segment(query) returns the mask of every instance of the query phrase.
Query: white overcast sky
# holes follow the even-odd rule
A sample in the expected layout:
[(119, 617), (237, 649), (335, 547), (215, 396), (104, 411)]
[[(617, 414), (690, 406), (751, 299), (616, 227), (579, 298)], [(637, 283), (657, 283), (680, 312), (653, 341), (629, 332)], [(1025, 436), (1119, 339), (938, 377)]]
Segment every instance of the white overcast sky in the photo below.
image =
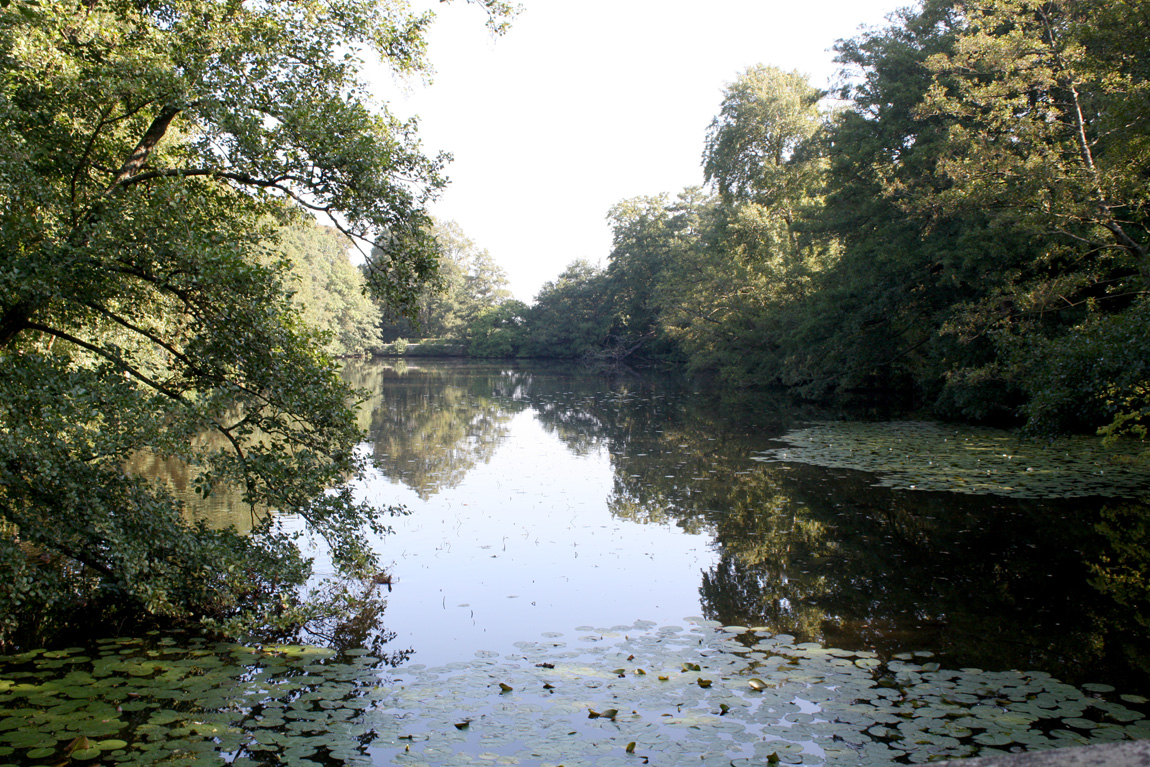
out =
[(434, 9), (437, 15), (428, 43), (435, 74), (430, 85), (414, 82), (399, 90), (389, 77), (377, 78), (378, 95), (398, 117), (418, 115), (425, 152), (449, 151), (455, 156), (446, 173), (452, 182), (432, 210), (438, 219), (454, 221), (506, 270), (514, 296), (530, 303), (543, 283), (556, 277), (572, 261), (581, 258), (606, 265), (611, 233), (605, 218), (610, 206), (628, 197), (676, 192), (703, 182), (700, 161), (706, 128), (719, 109), (724, 87), (748, 67), (762, 63), (807, 74), (815, 86), (826, 87), (836, 72), (831, 48), (837, 39), (856, 35), (861, 26), (881, 26), (886, 16), (910, 0), (519, 0), (523, 10), (504, 37), (492, 38), (480, 9), (468, 4), (413, 0), (414, 7)]

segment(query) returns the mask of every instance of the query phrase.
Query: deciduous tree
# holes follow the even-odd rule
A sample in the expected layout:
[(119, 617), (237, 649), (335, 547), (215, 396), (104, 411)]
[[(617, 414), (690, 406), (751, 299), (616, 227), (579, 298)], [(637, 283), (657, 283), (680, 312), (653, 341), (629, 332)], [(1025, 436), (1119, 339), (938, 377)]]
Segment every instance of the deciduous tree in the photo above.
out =
[[(402, 307), (436, 269), (423, 204), (442, 186), (441, 159), (423, 155), (413, 129), (373, 102), (359, 72), (366, 56), (379, 56), (397, 73), (419, 72), (424, 65), (424, 33), (430, 18), (389, 0), (146, 0), (10, 0), (0, 10), (0, 344), (0, 644), (47, 632), (55, 617), (104, 604), (133, 613), (286, 626), (306, 617), (293, 591), (309, 571), (293, 540), (276, 532), (270, 516), (248, 537), (186, 525), (176, 499), (123, 471), (124, 461), (139, 450), (183, 458), (200, 466), (199, 491), (236, 482), (253, 510), (297, 513), (329, 544), (334, 560), (350, 573), (366, 573), (373, 564), (366, 537), (382, 530), (379, 513), (356, 502), (347, 489), (324, 493), (360, 469), (351, 393), (289, 302), (284, 260), (268, 263), (263, 250), (300, 207), (336, 215), (347, 235), (379, 244), (366, 273), (377, 296)], [(227, 449), (195, 451), (188, 437), (206, 428), (222, 436)], [(500, 2), (483, 0), (500, 24)]]
[[(999, 273), (996, 286), (958, 315), (957, 331), (968, 336), (984, 333), (995, 339), (999, 357), (1008, 363), (1030, 399), (1025, 411), (1034, 427), (1061, 429), (1097, 425), (1104, 414), (1142, 418), (1147, 384), (1144, 344), (1114, 344), (1115, 339), (1146, 337), (1146, 292), (1150, 284), (1150, 155), (1146, 127), (1150, 114), (1150, 81), (1145, 41), (1150, 25), (1147, 3), (1069, 2), (1062, 0), (973, 0), (960, 4), (962, 20), (953, 51), (937, 53), (926, 62), (935, 79), (918, 112), (926, 119), (941, 115), (951, 123), (936, 160), (936, 174), (947, 183), (928, 194), (909, 187), (905, 207), (936, 217), (986, 215), (994, 227), (1028, 233), (1038, 246), (1032, 256)], [(1091, 359), (1089, 374), (1071, 374), (1082, 359)]]

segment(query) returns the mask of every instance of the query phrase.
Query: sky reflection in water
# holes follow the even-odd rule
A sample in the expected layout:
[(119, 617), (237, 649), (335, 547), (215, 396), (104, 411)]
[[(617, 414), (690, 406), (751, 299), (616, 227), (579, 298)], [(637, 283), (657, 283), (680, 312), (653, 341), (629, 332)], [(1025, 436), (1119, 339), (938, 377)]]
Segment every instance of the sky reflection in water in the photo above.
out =
[(456, 486), (443, 488), (425, 501), (412, 490), (376, 474), (364, 488), (370, 498), (405, 504), (413, 514), (394, 520), (395, 534), (381, 543), (384, 557), (397, 581), (388, 603), (387, 624), (399, 634), (393, 643), (416, 648), (415, 661), (434, 665), (471, 658), (475, 650), (509, 651), (517, 641), (536, 639), (542, 632), (569, 631), (582, 624), (611, 625), (643, 619), (662, 623), (700, 613), (698, 590), (701, 573), (715, 562), (708, 535), (687, 535), (668, 525), (641, 525), (611, 516), (605, 501), (611, 493), (613, 474), (605, 446), (577, 456), (540, 425), (531, 409), (514, 415), (490, 461), (478, 463)]
[[(0, 658), (0, 756), (27, 764), (97, 758), (110, 764), (152, 764), (164, 759), (255, 765), (270, 758), (301, 765), (332, 759), (348, 765), (632, 765), (641, 762), (740, 767), (766, 763), (875, 766), (1149, 737), (1147, 663), (1150, 514), (1145, 504), (1119, 499), (1033, 499), (876, 486), (876, 474), (858, 469), (858, 455), (902, 452), (902, 485), (922, 483), (920, 456), (951, 461), (925, 478), (936, 484), (985, 467), (964, 468), (917, 424), (824, 424), (811, 443), (818, 461), (756, 462), (799, 422), (826, 418), (764, 403), (723, 401), (685, 390), (683, 380), (593, 375), (568, 366), (352, 364), (344, 373), (371, 396), (360, 414), (376, 464), (361, 490), (381, 506), (404, 503), (412, 510), (378, 546), (396, 581), (378, 640), (394, 632), (381, 660), (358, 648), (343, 655), (317, 647), (243, 647), (185, 635), (101, 639), (90, 646)], [(243, 523), (247, 513), (233, 496), (190, 509), (217, 524)], [(141, 469), (178, 490), (187, 483), (187, 469), (141, 458)], [(855, 456), (845, 463), (828, 447), (849, 436)], [(1061, 469), (1036, 465), (1060, 487), (1071, 481)], [(1137, 488), (1137, 464), (1124, 465)]]
[(413, 662), (434, 665), (472, 658), (477, 649), (503, 653), (552, 631), (570, 636), (579, 626), (631, 625), (636, 619), (671, 625), (695, 614), (727, 624), (758, 626), (836, 647), (894, 653), (929, 650), (952, 667), (1040, 670), (1073, 682), (1122, 680), (1127, 692), (1147, 692), (1145, 596), (1124, 591), (1121, 575), (1146, 570), (1145, 554), (1119, 550), (1121, 543), (1146, 531), (1146, 507), (1114, 500), (1039, 501), (874, 487), (873, 474), (805, 465), (758, 463), (752, 457), (795, 424), (796, 413), (773, 413), (763, 403), (735, 405), (685, 391), (673, 380), (592, 375), (570, 367), (349, 364), (348, 379), (373, 393), (362, 413), (378, 468), (363, 489), (378, 504), (405, 504), (412, 515), (394, 520), (395, 533), (379, 544), (396, 582), (385, 617), (386, 628), (398, 633), (390, 648), (414, 648)]

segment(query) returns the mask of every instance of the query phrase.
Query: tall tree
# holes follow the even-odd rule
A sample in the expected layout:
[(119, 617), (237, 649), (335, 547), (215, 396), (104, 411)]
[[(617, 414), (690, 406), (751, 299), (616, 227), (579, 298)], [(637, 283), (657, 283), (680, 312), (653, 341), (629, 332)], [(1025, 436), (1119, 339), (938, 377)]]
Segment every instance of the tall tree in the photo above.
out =
[(845, 78), (835, 94), (845, 107), (832, 116), (825, 201), (804, 223), (839, 242), (843, 252), (816, 281), (811, 295), (800, 306), (785, 346), (787, 365), (783, 380), (812, 398), (855, 389), (897, 390), (911, 399), (932, 396), (919, 390), (923, 382), (941, 380), (946, 368), (940, 360), (939, 331), (948, 318), (949, 308), (979, 290), (977, 283), (987, 266), (976, 232), (985, 228), (975, 216), (970, 227), (958, 219), (940, 219), (928, 230), (922, 217), (909, 214), (903, 206), (907, 185), (919, 185), (927, 195), (935, 182), (933, 163), (949, 121), (941, 117), (925, 119), (916, 112), (932, 82), (924, 63), (931, 55), (951, 49), (958, 14), (949, 0), (927, 0), (920, 9), (899, 11), (887, 25), (836, 45)]
[(819, 164), (806, 161), (823, 126), (818, 107), (824, 93), (810, 85), (806, 77), (797, 72), (786, 72), (775, 67), (760, 65), (749, 68), (726, 88), (719, 115), (713, 119), (707, 134), (703, 165), (706, 180), (712, 183), (725, 201), (752, 201), (770, 209), (787, 224), (793, 223), (797, 208), (813, 183), (818, 184)]
[[(1150, 153), (1146, 127), (1150, 118), (1150, 59), (1144, 41), (1150, 29), (1150, 6), (1143, 2), (1120, 3), (1019, 0), (974, 0), (962, 4), (962, 24), (953, 51), (937, 53), (926, 62), (935, 79), (919, 111), (924, 117), (942, 116), (951, 122), (935, 171), (947, 184), (928, 195), (910, 187), (906, 207), (932, 215), (971, 215), (971, 211), (990, 211), (996, 225), (1030, 233), (1042, 245), (1032, 260), (1018, 264), (984, 300), (973, 302), (959, 330), (966, 334), (991, 333), (997, 342), (1000, 356), (1011, 363), (1029, 399), (1025, 411), (1036, 427), (1094, 426), (1108, 414), (1131, 413), (1122, 400), (1145, 406), (1150, 373), (1145, 367), (1145, 344), (1115, 343), (1122, 338), (1136, 339), (1150, 332), (1145, 306), (1150, 280)], [(1094, 361), (1085, 369), (1074, 361), (1084, 357)], [(1076, 376), (1056, 368), (1078, 369)]]
[(931, 204), (959, 210), (989, 206), (1012, 209), (1037, 219), (1055, 243), (1062, 239), (1088, 248), (1093, 257), (1122, 259), (1145, 278), (1150, 277), (1150, 194), (1144, 182), (1150, 166), (1143, 125), (1150, 116), (1150, 81), (1142, 43), (1150, 26), (1150, 16), (1144, 3), (1072, 2), (1065, 0), (976, 0), (962, 4), (965, 20), (953, 52), (934, 54), (926, 64), (937, 75), (920, 113), (926, 115), (941, 114), (954, 118), (946, 151), (939, 159), (939, 170), (952, 184), (934, 195)]
[(783, 331), (780, 321), (786, 308), (809, 290), (811, 278), (834, 257), (833, 244), (812, 238), (803, 228), (802, 219), (821, 204), (827, 164), (822, 137), (826, 121), (819, 105), (824, 94), (799, 74), (765, 66), (751, 67), (727, 87), (718, 116), (709, 127), (703, 159), (704, 174), (718, 194), (719, 204), (698, 220), (707, 222), (708, 233), (696, 236), (696, 246), (687, 249), (664, 287), (665, 325), (681, 342), (694, 367), (718, 369), (726, 379), (742, 384), (775, 382), (781, 375), (778, 347)]
[(348, 259), (353, 242), (333, 228), (304, 220), (280, 233), (277, 244), (273, 246), (273, 252), (279, 252), (290, 261), (295, 292), (294, 303), (301, 309), (305, 322), (311, 327), (322, 332), (326, 339), (324, 350), (335, 356), (360, 356), (379, 346), (381, 341), (379, 331), (381, 316), (378, 306), (367, 295), (363, 274)]
[[(0, 644), (47, 629), (53, 618), (100, 603), (160, 615), (285, 625), (306, 617), (294, 591), (309, 569), (292, 540), (276, 532), (268, 514), (249, 537), (186, 525), (174, 498), (121, 470), (126, 458), (139, 451), (183, 458), (202, 467), (199, 489), (236, 482), (254, 509), (297, 513), (329, 543), (336, 563), (359, 575), (373, 566), (366, 535), (382, 529), (379, 513), (354, 502), (349, 491), (323, 492), (358, 472), (357, 431), (348, 391), (287, 298), (286, 262), (262, 260), (263, 245), (302, 207), (338, 215), (347, 234), (380, 244), (369, 263), (369, 282), (377, 295), (405, 305), (436, 268), (423, 205), (442, 186), (441, 159), (423, 156), (412, 128), (373, 103), (360, 76), (361, 56), (378, 56), (399, 73), (424, 67), (424, 33), (431, 16), (411, 14), (402, 2), (335, 0), (244, 2), (237, 0), (62, 0), (50, 3), (9, 0), (0, 9), (0, 292)], [(222, 436), (226, 449), (195, 451), (188, 437), (206, 428)], [(499, 24), (501, 2), (483, 0)]]

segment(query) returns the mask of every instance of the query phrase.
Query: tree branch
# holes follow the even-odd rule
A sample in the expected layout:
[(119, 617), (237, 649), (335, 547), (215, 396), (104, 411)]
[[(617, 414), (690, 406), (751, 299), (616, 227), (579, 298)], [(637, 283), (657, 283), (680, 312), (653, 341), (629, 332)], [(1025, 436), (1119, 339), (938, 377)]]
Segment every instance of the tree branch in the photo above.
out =
[[(180, 393), (170, 389), (130, 364), (117, 354), (58, 329), (37, 323), (29, 322), (24, 328), (42, 332), (73, 344), (115, 364), (125, 372), (155, 391), (182, 405), (190, 405)], [(212, 427), (222, 434), (231, 444), (241, 462), (246, 462), (244, 451), (237, 439), (231, 434), (229, 428), (222, 425), (213, 418), (209, 418)]]
[(105, 191), (105, 196), (111, 195), (126, 186), (125, 182), (137, 175), (145, 165), (152, 152), (166, 133), (173, 119), (183, 110), (179, 107), (170, 105), (163, 108), (153, 121), (129, 157), (121, 167), (114, 178)]
[[(325, 214), (337, 230), (348, 238), (362, 255), (368, 256), (359, 243), (373, 244), (369, 237), (349, 229), (338, 220), (331, 205), (319, 205), (308, 200), (283, 182), (293, 180), (291, 176), (283, 176), (272, 179), (263, 179), (236, 171), (208, 168), (186, 168), (182, 169), (159, 169), (138, 173), (118, 181), (118, 187), (123, 188), (159, 178), (180, 178), (205, 177), (233, 181), (242, 185), (276, 190), (286, 195), (302, 207), (315, 212)], [(295, 179), (299, 183), (306, 183)]]
[(186, 405), (186, 401), (180, 393), (172, 390), (152, 378), (127, 362), (120, 356), (106, 349), (53, 327), (33, 322), (27, 322), (24, 329), (35, 330), (71, 343), (115, 364), (125, 372), (165, 396)]

